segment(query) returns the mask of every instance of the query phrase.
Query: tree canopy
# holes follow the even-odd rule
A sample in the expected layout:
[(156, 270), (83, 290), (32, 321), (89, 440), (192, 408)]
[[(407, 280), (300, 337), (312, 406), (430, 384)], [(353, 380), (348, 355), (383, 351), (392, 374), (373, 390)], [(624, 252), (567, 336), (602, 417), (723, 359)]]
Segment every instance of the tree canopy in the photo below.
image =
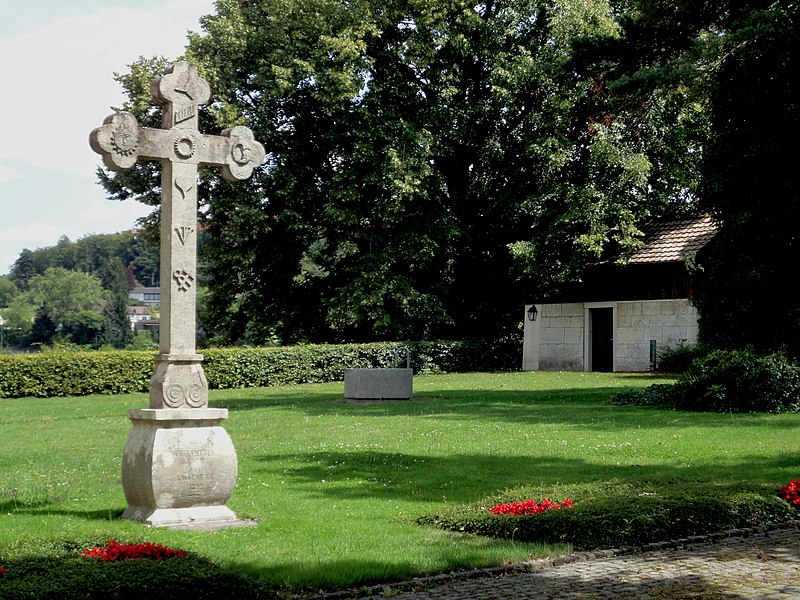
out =
[[(696, 180), (673, 163), (691, 141), (670, 134), (669, 119), (690, 114), (689, 99), (662, 95), (643, 123), (610, 117), (608, 93), (589, 60), (575, 54), (574, 40), (617, 40), (624, 32), (611, 5), (601, 0), (554, 2), (507, 1), (485, 3), (414, 1), (264, 0), (252, 3), (222, 0), (202, 22), (204, 32), (191, 37), (186, 57), (198, 64), (216, 96), (201, 117), (209, 132), (246, 121), (269, 152), (267, 162), (251, 181), (231, 185), (206, 172), (201, 187), (201, 216), (210, 236), (202, 249), (209, 291), (206, 317), (221, 342), (322, 341), (450, 336), (485, 337), (513, 330), (521, 304), (533, 293), (542, 296), (579, 276), (586, 262), (631, 251), (638, 243), (643, 219), (691, 209)], [(161, 59), (140, 59), (120, 79), (130, 98), (126, 107), (144, 122), (158, 119), (144, 84), (165, 65)], [(144, 164), (127, 173), (100, 176), (114, 198), (135, 197), (155, 205), (157, 184), (151, 165)], [(641, 132), (649, 126), (673, 145), (671, 154)]]
[(153, 239), (149, 231), (136, 232), (130, 231), (116, 234), (93, 234), (87, 235), (73, 242), (66, 236), (62, 236), (55, 245), (32, 250), (24, 248), (10, 270), (8, 279), (15, 283), (20, 291), (28, 291), (30, 279), (36, 275), (43, 275), (48, 268), (58, 268), (92, 274), (99, 277), (105, 289), (111, 289), (116, 283), (121, 270), (129, 268), (134, 279), (143, 285), (156, 287), (159, 283), (159, 258), (158, 241)]
[[(268, 151), (267, 161), (251, 180), (230, 185), (209, 170), (201, 173), (200, 218), (207, 236), (200, 250), (207, 292), (203, 318), (216, 342), (345, 341), (435, 337), (490, 337), (514, 330), (522, 302), (547, 298), (599, 260), (624, 260), (640, 243), (643, 224), (709, 210), (732, 236), (731, 246), (743, 240), (733, 229), (751, 205), (753, 218), (774, 205), (751, 179), (748, 200), (737, 192), (751, 167), (777, 174), (796, 128), (796, 92), (784, 79), (796, 46), (797, 3), (757, 2), (734, 8), (725, 1), (504, 0), (477, 4), (464, 1), (400, 0), (378, 3), (368, 0), (218, 0), (215, 13), (202, 18), (202, 32), (191, 35), (185, 57), (197, 64), (216, 96), (201, 113), (201, 127), (209, 133), (246, 122)], [(166, 58), (139, 59), (118, 79), (130, 97), (125, 107), (143, 123), (158, 126), (158, 111), (149, 99), (149, 81), (162, 73)], [(157, 166), (141, 162), (129, 172), (99, 175), (110, 196), (158, 205)], [(778, 134), (737, 158), (765, 125)], [(771, 188), (796, 204), (796, 188)], [(781, 116), (769, 115), (768, 104), (780, 98)], [(709, 339), (724, 326), (705, 321)], [(756, 75), (765, 86), (747, 86), (748, 74)], [(764, 254), (749, 267), (754, 274), (764, 266)], [(794, 214), (776, 212), (773, 225)], [(752, 100), (737, 100), (742, 88)], [(701, 301), (710, 309), (714, 293)]]
[(42, 339), (36, 340), (49, 342), (55, 333), (63, 339), (79, 344), (91, 344), (98, 335), (103, 323), (101, 312), (105, 295), (100, 280), (90, 274), (53, 267), (46, 270), (44, 274), (32, 277), (29, 283), (29, 291), (21, 296), (22, 300), (30, 304), (36, 313), (37, 317), (33, 324), (33, 328)]
[(712, 97), (713, 136), (705, 156), (702, 202), (721, 224), (706, 271), (704, 289), (696, 301), (701, 315), (701, 332), (708, 343), (716, 347), (739, 348), (750, 346), (764, 353), (786, 349), (794, 360), (800, 357), (800, 240), (796, 230), (800, 219), (799, 185), (794, 172), (800, 135), (800, 90), (796, 75), (800, 53), (800, 2), (755, 2), (742, 6), (732, 4), (722, 24), (727, 34)]

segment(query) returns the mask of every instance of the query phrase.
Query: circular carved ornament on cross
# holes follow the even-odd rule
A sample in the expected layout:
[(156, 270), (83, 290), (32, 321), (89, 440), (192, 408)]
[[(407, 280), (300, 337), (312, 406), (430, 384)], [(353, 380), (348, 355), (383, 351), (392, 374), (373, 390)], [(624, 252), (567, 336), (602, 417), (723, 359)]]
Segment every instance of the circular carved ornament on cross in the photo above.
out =
[(139, 146), (139, 139), (140, 131), (136, 119), (132, 114), (125, 112), (120, 112), (107, 116), (102, 126), (91, 131), (89, 139), (91, 148), (102, 156), (105, 166), (112, 171), (117, 171), (131, 167), (136, 163)]
[(117, 154), (125, 157), (133, 155), (136, 151), (138, 146), (138, 127), (135, 121), (132, 124), (129, 119), (123, 117), (118, 119), (118, 124), (116, 128), (112, 129), (111, 136), (111, 145), (113, 149)]
[(231, 152), (231, 157), (235, 163), (241, 166), (247, 165), (252, 160), (252, 151), (249, 147), (239, 141), (233, 145)]
[(195, 143), (191, 136), (184, 135), (177, 138), (174, 142), (173, 146), (175, 154), (179, 159), (186, 160), (190, 159), (195, 153)]

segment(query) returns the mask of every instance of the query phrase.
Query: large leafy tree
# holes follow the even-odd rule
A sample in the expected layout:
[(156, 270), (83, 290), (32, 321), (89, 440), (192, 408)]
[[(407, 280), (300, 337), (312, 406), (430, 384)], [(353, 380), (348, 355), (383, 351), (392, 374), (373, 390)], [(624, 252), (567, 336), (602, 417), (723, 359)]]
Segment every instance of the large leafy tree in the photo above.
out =
[(739, 6), (733, 3), (719, 27), (725, 31), (725, 44), (713, 96), (714, 135), (706, 157), (704, 203), (721, 224), (698, 304), (701, 315), (701, 333), (706, 342), (717, 347), (736, 348), (751, 346), (766, 353), (787, 349), (795, 360), (800, 356), (800, 240), (796, 231), (800, 218), (800, 192), (795, 172), (800, 125), (800, 91), (796, 75), (800, 53), (800, 2), (754, 2)]
[(21, 251), (19, 256), (14, 263), (8, 276), (11, 281), (15, 283), (19, 290), (24, 291), (28, 290), (29, 281), (32, 276), (36, 274), (33, 251), (26, 248)]
[(117, 261), (115, 266), (113, 262), (106, 266), (105, 275), (108, 282), (105, 286), (106, 292), (106, 300), (102, 310), (103, 322), (99, 338), (99, 345), (107, 345), (119, 349), (123, 349), (133, 341), (134, 336), (131, 324), (127, 313), (128, 287), (121, 261)]
[(18, 294), (18, 290), (15, 284), (6, 276), (0, 276), (0, 307), (7, 307), (13, 298)]
[[(513, 273), (523, 273), (531, 290), (541, 295), (578, 276), (586, 262), (635, 248), (642, 219), (683, 210), (694, 175), (678, 177), (680, 150), (690, 144), (687, 127), (673, 134), (669, 122), (690, 114), (688, 100), (653, 93), (635, 108), (611, 112), (601, 66), (574, 51), (575, 39), (615, 41), (624, 33), (607, 2), (597, 0), (465, 2), (338, 0), (218, 0), (215, 13), (202, 20), (204, 33), (192, 36), (186, 56), (198, 64), (217, 96), (200, 117), (207, 132), (247, 121), (268, 150), (267, 162), (251, 181), (231, 185), (206, 172), (200, 188), (201, 214), (209, 238), (202, 247), (208, 290), (204, 322), (215, 329), (218, 342), (324, 340), (496, 335), (513, 328), (526, 291)], [(139, 60), (119, 79), (131, 98), (126, 106), (145, 124), (157, 124), (157, 112), (149, 103), (149, 81), (165, 66), (162, 59)], [(100, 176), (114, 198), (134, 197), (157, 206), (157, 178), (152, 164), (144, 163), (127, 173)], [(663, 151), (655, 136), (671, 142), (673, 150)]]
[[(720, 0), (671, 2), (632, 0), (620, 3), (622, 35), (613, 40), (589, 36), (576, 45), (576, 54), (591, 73), (605, 81), (610, 113), (641, 131), (654, 167), (668, 174), (665, 181), (686, 181), (671, 207), (711, 212), (721, 229), (700, 267), (695, 301), (700, 311), (701, 340), (711, 347), (736, 348), (751, 346), (764, 353), (787, 349), (794, 358), (800, 356), (800, 310), (796, 269), (800, 255), (795, 229), (800, 213), (797, 181), (792, 175), (800, 117), (796, 79), (800, 3), (765, 0), (743, 3)], [(673, 110), (675, 117), (651, 124), (653, 108)]]

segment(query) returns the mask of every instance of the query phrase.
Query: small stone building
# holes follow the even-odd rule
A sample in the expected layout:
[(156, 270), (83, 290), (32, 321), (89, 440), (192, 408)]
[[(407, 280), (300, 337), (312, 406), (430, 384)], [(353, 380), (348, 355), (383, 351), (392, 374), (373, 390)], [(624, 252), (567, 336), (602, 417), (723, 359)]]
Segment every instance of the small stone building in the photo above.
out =
[(522, 370), (569, 371), (645, 372), (652, 369), (659, 353), (664, 349), (693, 344), (697, 341), (698, 321), (696, 310), (691, 302), (693, 282), (688, 266), (717, 232), (710, 216), (654, 225), (646, 236), (644, 246), (633, 255), (627, 265), (602, 264), (591, 269), (583, 283), (556, 299), (525, 306), (523, 358)]

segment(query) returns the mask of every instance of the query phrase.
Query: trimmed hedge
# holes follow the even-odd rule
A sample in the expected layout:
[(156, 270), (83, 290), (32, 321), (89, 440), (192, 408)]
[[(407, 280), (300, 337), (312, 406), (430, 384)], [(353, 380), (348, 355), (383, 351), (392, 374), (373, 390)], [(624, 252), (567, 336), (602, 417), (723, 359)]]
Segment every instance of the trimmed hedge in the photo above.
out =
[[(405, 355), (395, 358), (395, 351), (400, 345), (411, 349), (412, 367), (416, 373), (514, 370), (518, 367), (521, 345), (517, 340), (500, 340), (492, 342), (466, 341), (445, 341), (332, 345), (312, 345), (284, 347), (208, 349), (203, 351), (205, 373), (211, 389), (276, 386), (289, 384), (316, 383), (342, 380), (345, 368), (379, 368), (405, 365)], [(44, 397), (147, 392), (154, 367), (154, 354), (150, 351), (51, 351), (39, 354), (21, 355), (0, 355), (0, 397)]]
[(154, 356), (152, 351), (81, 352), (53, 351), (39, 354), (13, 355), (0, 355), (0, 397), (28, 397), (79, 396), (99, 393), (110, 394), (147, 391), (154, 366)]
[(418, 523), (443, 529), (524, 542), (571, 543), (575, 550), (592, 550), (636, 546), (656, 542), (662, 542), (721, 531), (789, 521), (796, 518), (796, 511), (785, 501), (778, 497), (746, 492), (731, 494), (709, 491), (686, 494), (683, 489), (679, 494), (653, 493), (649, 495), (612, 493), (605, 496), (591, 495), (585, 498), (575, 495), (573, 508), (564, 508), (531, 515), (492, 515), (487, 509), (492, 503), (455, 508), (438, 515), (424, 516), (418, 519)]

